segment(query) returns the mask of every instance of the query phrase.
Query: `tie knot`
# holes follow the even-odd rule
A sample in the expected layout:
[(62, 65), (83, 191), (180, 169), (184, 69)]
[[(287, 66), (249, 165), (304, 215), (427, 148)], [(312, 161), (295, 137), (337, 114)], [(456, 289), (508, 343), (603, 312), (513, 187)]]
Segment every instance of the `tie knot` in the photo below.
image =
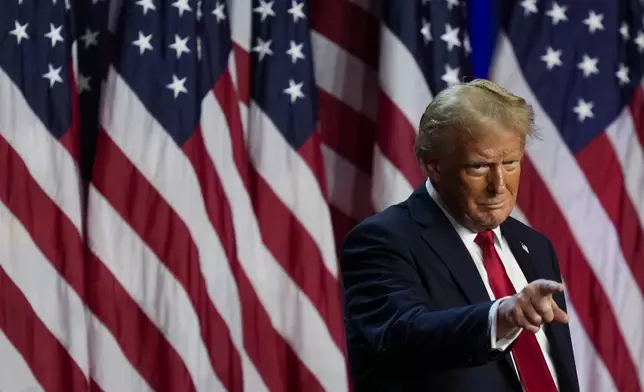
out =
[(492, 231), (488, 229), (478, 233), (475, 239), (475, 243), (476, 243), (483, 249), (488, 248), (486, 247), (494, 246), (494, 235)]

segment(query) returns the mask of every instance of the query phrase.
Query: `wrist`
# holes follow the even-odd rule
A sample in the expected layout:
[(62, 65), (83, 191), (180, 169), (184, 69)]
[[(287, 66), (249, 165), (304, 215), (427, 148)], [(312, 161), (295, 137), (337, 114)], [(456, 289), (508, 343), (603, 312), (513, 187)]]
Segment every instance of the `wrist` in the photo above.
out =
[(507, 299), (503, 299), (499, 304), (497, 308), (496, 323), (496, 339), (500, 339), (506, 336), (512, 331), (514, 327), (509, 321), (506, 315), (507, 312), (504, 312), (504, 303), (507, 302)]

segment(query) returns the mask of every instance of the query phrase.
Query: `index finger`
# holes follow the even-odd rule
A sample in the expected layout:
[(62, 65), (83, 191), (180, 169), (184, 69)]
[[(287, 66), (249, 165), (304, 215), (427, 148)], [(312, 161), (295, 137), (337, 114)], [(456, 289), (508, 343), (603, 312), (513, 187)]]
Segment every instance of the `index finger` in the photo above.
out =
[(536, 282), (540, 292), (542, 295), (546, 295), (564, 291), (564, 285), (558, 282), (550, 280), (541, 280)]

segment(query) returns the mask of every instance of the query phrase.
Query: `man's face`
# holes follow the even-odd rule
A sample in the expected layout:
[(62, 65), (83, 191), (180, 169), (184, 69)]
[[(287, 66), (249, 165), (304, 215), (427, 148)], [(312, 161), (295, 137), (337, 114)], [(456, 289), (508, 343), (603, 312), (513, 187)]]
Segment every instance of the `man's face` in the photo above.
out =
[(494, 132), (487, 133), (462, 145), (455, 154), (446, 154), (433, 164), (437, 170), (430, 170), (430, 176), (443, 200), (456, 219), (465, 226), (475, 231), (495, 228), (505, 221), (515, 206), (520, 176), (520, 162), (523, 156), (522, 139), (514, 133), (498, 127)]

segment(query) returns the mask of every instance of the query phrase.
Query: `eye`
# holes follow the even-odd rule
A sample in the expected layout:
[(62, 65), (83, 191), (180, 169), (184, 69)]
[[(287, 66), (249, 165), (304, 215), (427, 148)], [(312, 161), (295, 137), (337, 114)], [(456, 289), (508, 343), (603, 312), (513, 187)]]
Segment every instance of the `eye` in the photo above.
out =
[(512, 161), (504, 162), (504, 168), (507, 170), (513, 170), (517, 168), (518, 166), (518, 160), (514, 160)]
[(486, 172), (488, 168), (489, 167), (485, 164), (473, 163), (475, 164), (468, 164), (467, 167), (467, 171), (473, 174), (482, 174)]

